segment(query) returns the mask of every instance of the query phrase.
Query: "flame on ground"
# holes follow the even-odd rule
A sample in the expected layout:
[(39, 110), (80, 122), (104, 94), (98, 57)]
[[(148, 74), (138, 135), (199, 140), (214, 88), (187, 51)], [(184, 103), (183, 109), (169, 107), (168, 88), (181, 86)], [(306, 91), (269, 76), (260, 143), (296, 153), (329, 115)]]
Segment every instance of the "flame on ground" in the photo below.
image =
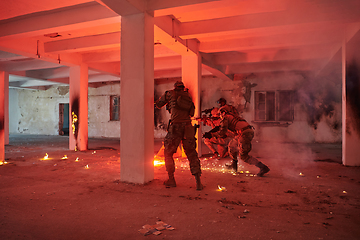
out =
[(154, 159), (153, 163), (155, 167), (157, 166), (161, 166), (165, 165), (165, 161), (160, 159)]
[(40, 160), (48, 160), (49, 158), (48, 154), (46, 152), (45, 156)]
[(67, 155), (63, 155), (65, 156), (60, 159), (68, 159)]

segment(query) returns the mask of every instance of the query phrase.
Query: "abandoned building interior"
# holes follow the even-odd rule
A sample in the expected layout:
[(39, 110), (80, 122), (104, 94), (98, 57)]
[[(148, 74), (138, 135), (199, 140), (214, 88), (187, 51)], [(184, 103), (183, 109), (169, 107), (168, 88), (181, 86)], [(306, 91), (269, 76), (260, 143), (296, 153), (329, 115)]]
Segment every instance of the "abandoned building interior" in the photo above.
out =
[[(33, 240), (99, 240), (138, 239), (219, 240), (240, 239), (359, 240), (360, 230), (360, 0), (0, 0), (0, 239)], [(168, 176), (164, 159), (164, 143), (170, 116), (166, 108), (156, 109), (153, 103), (167, 91), (173, 89), (176, 81), (182, 81), (192, 97), (195, 106), (194, 125), (199, 124), (196, 135), (203, 188), (198, 189), (186, 155), (180, 147), (174, 156), (176, 187), (163, 186)], [(259, 176), (257, 167), (242, 161), (240, 153), (237, 172), (227, 170), (226, 165), (233, 160), (229, 157), (216, 158), (204, 142), (203, 134), (212, 129), (196, 119), (207, 115), (221, 97), (226, 99), (255, 130), (250, 154), (270, 168), (265, 176)]]
[[(360, 2), (356, 0), (329, 1), (317, 0), (251, 0), (191, 0), (187, 1), (147, 0), (138, 1), (128, 0), (87, 0), (37, 1), (14, 0), (0, 2), (0, 137), (0, 161), (5, 159), (5, 145), (9, 144), (9, 134), (69, 135), (69, 150), (87, 150), (88, 137), (121, 138), (121, 177), (124, 181), (143, 183), (153, 179), (152, 159), (154, 146), (153, 139), (164, 137), (169, 116), (165, 109), (158, 110), (153, 108), (153, 103), (165, 90), (172, 89), (175, 81), (182, 80), (192, 96), (196, 106), (196, 116), (202, 116), (201, 111), (216, 106), (216, 102), (221, 96), (237, 108), (241, 115), (255, 126), (257, 141), (309, 143), (342, 143), (342, 162), (348, 166), (359, 166), (360, 124), (360, 107), (359, 103), (360, 83)], [(134, 169), (134, 160), (143, 166), (142, 170)], [(197, 134), (199, 139), (207, 127), (202, 126)], [(199, 143), (199, 153), (206, 152)], [(76, 132), (71, 128), (75, 122)]]

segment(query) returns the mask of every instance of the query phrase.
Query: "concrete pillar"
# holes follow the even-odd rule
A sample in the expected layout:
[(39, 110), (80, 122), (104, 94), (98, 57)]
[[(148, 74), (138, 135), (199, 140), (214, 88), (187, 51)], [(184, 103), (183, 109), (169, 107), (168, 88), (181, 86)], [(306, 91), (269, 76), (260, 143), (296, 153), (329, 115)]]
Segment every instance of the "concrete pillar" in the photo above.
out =
[(145, 13), (141, 13), (136, 15), (122, 16), (121, 25), (121, 66), (120, 95), (120, 161), (120, 177), (121, 181), (143, 184), (154, 179), (154, 167), (153, 163), (154, 157), (154, 28), (153, 17)]
[[(195, 54), (191, 53), (188, 55), (182, 55), (182, 80), (186, 88), (188, 88), (193, 100), (195, 107), (195, 113), (194, 117), (200, 117), (201, 113), (200, 106), (200, 98), (201, 84), (200, 86), (201, 78), (201, 58), (200, 54)], [(198, 139), (197, 144), (197, 148), (198, 154), (200, 157), (202, 153), (201, 144), (201, 138), (202, 140), (201, 131), (201, 123), (200, 127), (197, 132), (196, 138)], [(194, 124), (198, 122), (194, 122)]]
[(9, 142), (9, 120), (8, 122), (9, 116), (9, 74), (3, 71), (0, 71), (0, 161), (4, 161), (5, 159), (5, 147)]
[(69, 92), (69, 150), (77, 150), (84, 151), (88, 149), (88, 66), (85, 64), (78, 66), (70, 67)]
[(360, 166), (360, 126), (360, 62), (360, 52), (358, 49), (358, 44), (350, 41), (347, 46), (344, 40), (342, 51), (342, 163), (347, 166)]

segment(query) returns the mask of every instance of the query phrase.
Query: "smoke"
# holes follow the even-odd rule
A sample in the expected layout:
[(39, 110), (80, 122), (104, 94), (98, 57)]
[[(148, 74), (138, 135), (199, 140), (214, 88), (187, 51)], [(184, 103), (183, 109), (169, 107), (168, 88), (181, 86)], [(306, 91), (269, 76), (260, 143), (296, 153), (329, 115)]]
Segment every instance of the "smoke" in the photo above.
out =
[(327, 123), (332, 129), (337, 130), (340, 128), (340, 119), (337, 118), (338, 114), (336, 114), (337, 105), (341, 103), (341, 73), (335, 73), (339, 78), (334, 78), (334, 75), (330, 76), (322, 76), (314, 77), (304, 76), (304, 81), (301, 82), (297, 88), (297, 97), (298, 101), (305, 109), (307, 113), (307, 122), (313, 129), (317, 130), (318, 126), (321, 121), (326, 121)]
[(254, 156), (257, 151), (259, 156), (264, 156), (264, 158), (260, 158), (258, 159), (271, 168), (269, 169), (276, 169), (276, 171), (281, 171), (282, 175), (287, 178), (299, 178), (300, 173), (306, 174), (306, 168), (313, 167), (317, 164), (313, 161), (316, 159), (316, 155), (310, 147), (306, 145), (302, 144), (297, 144), (277, 143), (267, 142), (265, 143), (260, 143), (255, 145), (257, 149), (254, 149)]

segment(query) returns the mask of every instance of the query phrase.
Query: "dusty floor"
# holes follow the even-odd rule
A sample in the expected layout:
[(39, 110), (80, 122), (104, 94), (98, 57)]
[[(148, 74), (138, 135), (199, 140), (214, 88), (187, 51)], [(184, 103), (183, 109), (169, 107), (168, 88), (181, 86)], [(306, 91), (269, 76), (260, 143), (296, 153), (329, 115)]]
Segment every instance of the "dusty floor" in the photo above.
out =
[[(163, 166), (155, 167), (155, 179), (146, 185), (127, 184), (119, 181), (120, 175), (119, 140), (101, 139), (89, 139), (89, 150), (84, 152), (68, 151), (68, 136), (10, 136), (10, 145), (6, 146), (6, 164), (0, 166), (0, 239), (171, 239), (340, 239), (360, 239), (360, 168), (341, 166), (341, 144), (315, 144), (311, 145), (258, 143), (254, 142), (253, 154), (270, 167), (271, 171), (262, 178), (252, 176), (258, 172), (256, 166), (240, 165), (241, 174), (234, 175), (222, 169), (230, 159), (217, 160), (205, 158), (201, 159), (203, 170), (202, 180), (206, 188), (202, 191), (195, 191), (195, 182), (189, 171), (186, 159), (179, 159), (175, 176), (178, 184), (177, 188), (165, 189), (162, 183), (167, 177)], [(147, 224), (154, 225), (160, 220), (176, 228), (162, 230), (160, 235), (151, 234), (146, 236), (137, 231)], [(155, 141), (155, 153), (161, 148), (161, 141)], [(49, 160), (42, 160), (47, 152)]]

